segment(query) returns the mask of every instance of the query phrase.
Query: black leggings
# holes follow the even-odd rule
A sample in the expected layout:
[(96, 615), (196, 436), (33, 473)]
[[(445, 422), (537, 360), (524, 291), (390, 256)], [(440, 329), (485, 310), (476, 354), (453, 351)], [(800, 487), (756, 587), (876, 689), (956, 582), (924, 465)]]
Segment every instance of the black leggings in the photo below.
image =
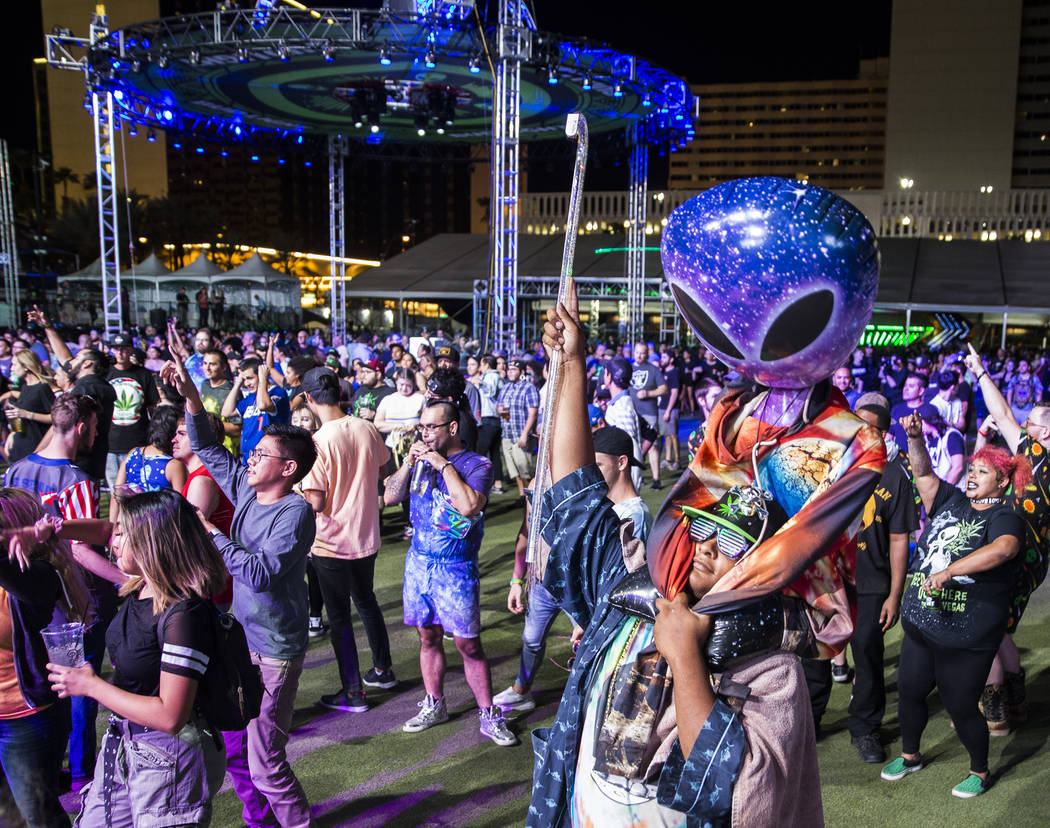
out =
[(982, 651), (942, 647), (928, 640), (921, 633), (905, 628), (900, 654), (898, 679), (899, 711), (903, 753), (919, 754), (920, 738), (928, 720), (927, 697), (936, 685), (944, 708), (951, 718), (958, 736), (970, 756), (970, 771), (982, 774), (988, 770), (989, 734), (986, 721), (977, 706), (995, 655), (995, 650)]

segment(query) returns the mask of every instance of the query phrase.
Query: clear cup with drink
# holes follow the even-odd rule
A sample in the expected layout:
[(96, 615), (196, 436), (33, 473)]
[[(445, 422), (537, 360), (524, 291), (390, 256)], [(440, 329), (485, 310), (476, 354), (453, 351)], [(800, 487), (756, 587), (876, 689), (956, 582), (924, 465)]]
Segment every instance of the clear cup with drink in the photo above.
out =
[(61, 666), (74, 667), (81, 667), (87, 663), (84, 654), (84, 645), (83, 641), (85, 628), (84, 624), (79, 622), (60, 624), (54, 624), (40, 631), (48, 653), (49, 663)]

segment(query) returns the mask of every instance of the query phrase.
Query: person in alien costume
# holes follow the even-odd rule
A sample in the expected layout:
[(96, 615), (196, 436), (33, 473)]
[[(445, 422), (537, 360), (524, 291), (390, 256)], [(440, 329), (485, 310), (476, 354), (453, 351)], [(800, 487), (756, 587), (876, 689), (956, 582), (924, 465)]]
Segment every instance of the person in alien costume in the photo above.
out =
[(823, 189), (769, 177), (729, 182), (707, 190), (674, 211), (663, 234), (661, 259), (679, 310), (702, 341), (747, 381), (728, 389), (714, 407), (698, 450), (661, 508), (645, 546), (623, 535), (596, 467), (583, 404), (585, 371), (575, 296), (548, 314), (543, 343), (562, 363), (549, 488), (541, 515), (544, 540), (550, 545), (544, 585), (585, 630), (553, 726), (534, 731), (535, 771), (528, 826), (743, 826), (820, 825), (823, 821), (813, 725), (799, 657), (829, 658), (850, 640), (855, 612), (854, 541), (862, 510), (884, 470), (885, 450), (879, 433), (854, 416), (828, 378), (849, 356), (870, 316), (877, 284), (878, 257), (873, 228), (851, 204)]

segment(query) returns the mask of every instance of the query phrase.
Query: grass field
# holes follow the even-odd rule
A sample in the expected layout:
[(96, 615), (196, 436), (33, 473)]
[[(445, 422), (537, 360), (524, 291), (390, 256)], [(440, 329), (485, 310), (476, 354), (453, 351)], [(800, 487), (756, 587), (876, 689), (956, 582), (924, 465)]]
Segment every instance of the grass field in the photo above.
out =
[[(401, 585), (406, 542), (398, 540), (402, 528), (400, 510), (387, 509), (376, 574), (377, 592), (386, 616), (399, 688), (368, 693), (372, 710), (355, 716), (316, 707), (319, 695), (336, 690), (337, 670), (327, 637), (312, 641), (300, 687), (289, 752), (321, 826), (515, 826), (523, 824), (531, 785), (532, 757), (528, 732), (552, 721), (566, 673), (550, 661), (539, 672), (535, 692), (538, 708), (512, 725), (522, 739), (520, 747), (498, 747), (478, 734), (476, 708), (451, 643), (446, 691), (452, 721), (418, 734), (403, 734), (401, 724), (415, 713), (422, 695), (416, 633), (401, 624)], [(819, 748), (825, 819), (830, 826), (1050, 826), (1050, 711), (1046, 703), (1050, 693), (1050, 599), (1045, 586), (1034, 598), (1017, 636), (1029, 677), (1030, 721), (1009, 737), (992, 739), (991, 768), (997, 782), (987, 795), (964, 802), (948, 792), (966, 774), (968, 759), (933, 696), (931, 720), (922, 745), (929, 767), (894, 784), (879, 780), (880, 765), (861, 764), (845, 730), (849, 687), (835, 684)], [(494, 693), (504, 688), (516, 677), (522, 620), (506, 611), (506, 593), (520, 513), (511, 495), (493, 499), (486, 517), (486, 536), (481, 555), (483, 639), (492, 667)], [(900, 638), (899, 625), (888, 636), (888, 681), (891, 693), (883, 732), (891, 758), (900, 747), (896, 718), (895, 671)], [(228, 787), (216, 799), (213, 825), (223, 828), (241, 826), (239, 801)], [(563, 665), (569, 657), (569, 623), (560, 617), (551, 631), (547, 657)], [(370, 666), (370, 655), (360, 625), (357, 630), (363, 670)], [(655, 512), (664, 493), (646, 489), (642, 494)]]

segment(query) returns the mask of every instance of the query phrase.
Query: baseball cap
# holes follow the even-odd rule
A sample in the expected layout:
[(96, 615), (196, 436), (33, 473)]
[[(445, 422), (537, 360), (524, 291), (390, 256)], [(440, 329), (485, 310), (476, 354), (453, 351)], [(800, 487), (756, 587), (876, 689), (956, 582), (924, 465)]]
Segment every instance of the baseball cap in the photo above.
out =
[(593, 432), (592, 436), (596, 453), (608, 454), (616, 457), (627, 456), (631, 465), (641, 468), (641, 464), (635, 456), (633, 443), (629, 435), (621, 429), (613, 426), (606, 426)]
[(448, 345), (442, 345), (436, 350), (435, 359), (448, 359), (458, 366), (460, 359), (459, 351), (455, 347)]
[(608, 363), (606, 369), (610, 378), (618, 387), (623, 388), (629, 387), (633, 371), (632, 367), (629, 361), (622, 357), (614, 357)]
[(590, 425), (593, 427), (597, 425), (604, 415), (601, 409), (597, 406), (593, 404), (589, 404), (587, 408)]
[(507, 367), (515, 367), (523, 371), (525, 370), (525, 364), (524, 360), (519, 358), (515, 358), (508, 360)]
[(134, 345), (131, 337), (124, 333), (117, 333), (110, 341), (110, 347), (130, 347)]
[(711, 536), (712, 531), (727, 530), (740, 537), (735, 544), (732, 538), (718, 537), (718, 549), (729, 557), (736, 559), (776, 532), (787, 520), (788, 516), (782, 506), (768, 493), (755, 486), (732, 486), (716, 503), (703, 508), (683, 506), (681, 511), (690, 521), (690, 536), (695, 540), (701, 541)]
[(378, 358), (374, 357), (362, 364), (364, 365), (362, 366), (371, 370), (382, 373), (384, 370), (384, 365)]
[(916, 411), (924, 421), (936, 427), (943, 426), (945, 423), (940, 411), (933, 405), (929, 403), (924, 403), (917, 408)]
[(952, 387), (958, 383), (958, 377), (954, 371), (946, 369), (938, 374), (937, 381), (938, 390), (946, 390)]
[[(302, 392), (307, 393), (313, 396), (325, 389), (326, 384), (323, 378), (324, 375), (330, 376), (338, 382), (336, 375), (330, 368), (323, 366), (319, 366), (309, 370), (302, 376), (301, 387)], [(330, 388), (333, 386), (329, 383), (326, 387)]]

